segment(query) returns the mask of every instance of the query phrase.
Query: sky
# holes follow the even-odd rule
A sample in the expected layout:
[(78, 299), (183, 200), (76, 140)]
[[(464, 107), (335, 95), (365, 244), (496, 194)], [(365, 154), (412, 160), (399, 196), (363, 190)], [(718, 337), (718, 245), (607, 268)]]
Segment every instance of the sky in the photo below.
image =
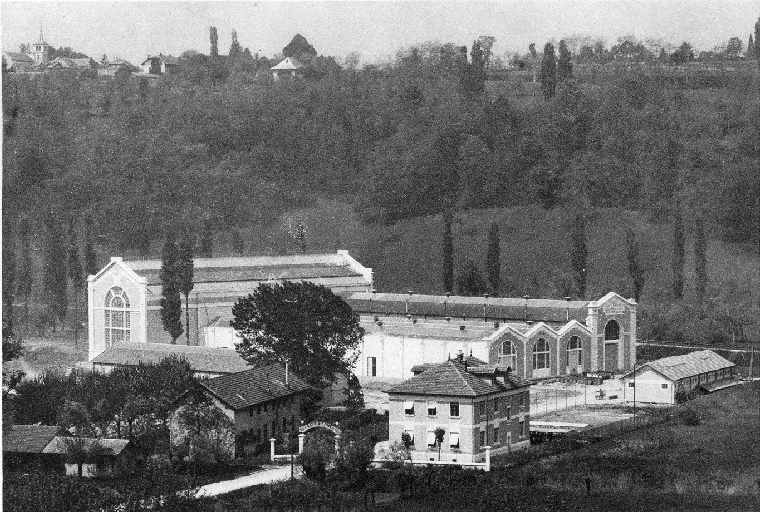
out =
[(685, 40), (700, 50), (708, 50), (734, 36), (740, 37), (745, 44), (760, 14), (760, 1), (754, 0), (570, 0), (466, 2), (410, 1), (276, 1), (224, 2), (220, 1), (104, 2), (48, 2), (30, 1), (16, 2), (1, 0), (0, 5), (0, 25), (3, 51), (18, 51), (19, 44), (36, 42), (42, 26), (46, 42), (56, 47), (69, 46), (98, 60), (105, 54), (139, 64), (149, 54), (163, 53), (177, 56), (189, 49), (209, 53), (209, 26), (218, 27), (220, 54), (227, 54), (233, 28), (237, 31), (240, 44), (263, 56), (272, 56), (280, 52), (296, 33), (304, 35), (320, 54), (342, 57), (357, 51), (363, 63), (387, 59), (400, 48), (427, 41), (447, 42), (470, 46), (479, 35), (495, 36), (494, 54), (500, 55), (507, 51), (524, 53), (531, 41), (541, 48), (546, 41), (574, 34), (586, 34), (603, 38), (611, 45), (622, 35), (633, 34), (640, 38), (657, 37), (677, 44)]

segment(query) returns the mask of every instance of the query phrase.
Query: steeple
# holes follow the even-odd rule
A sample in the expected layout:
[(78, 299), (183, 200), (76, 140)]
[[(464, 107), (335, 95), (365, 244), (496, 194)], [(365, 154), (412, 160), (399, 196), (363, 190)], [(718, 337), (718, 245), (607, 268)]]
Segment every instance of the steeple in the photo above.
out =
[(45, 45), (48, 43), (45, 43), (43, 35), (43, 33), (42, 24), (40, 27), (40, 34), (38, 42), (34, 44), (40, 44)]
[(34, 60), (36, 64), (46, 64), (49, 60), (49, 46), (44, 40), (42, 26), (40, 26), (40, 32), (39, 41), (33, 44), (31, 53)]

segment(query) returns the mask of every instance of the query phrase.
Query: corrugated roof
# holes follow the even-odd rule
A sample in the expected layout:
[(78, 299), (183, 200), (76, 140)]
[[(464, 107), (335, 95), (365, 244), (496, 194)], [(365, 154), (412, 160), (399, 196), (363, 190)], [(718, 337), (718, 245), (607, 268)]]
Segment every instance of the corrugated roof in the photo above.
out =
[(531, 299), (517, 298), (445, 296), (360, 292), (346, 295), (346, 300), (356, 312), (381, 315), (386, 314), (410, 314), (420, 316), (483, 318), (506, 320), (557, 322), (566, 322), (572, 319), (584, 323), (587, 315), (588, 301), (573, 301), (546, 299)]
[(122, 342), (107, 349), (93, 359), (93, 363), (130, 366), (136, 365), (140, 362), (157, 364), (166, 357), (172, 354), (185, 358), (195, 372), (228, 374), (242, 371), (251, 368), (248, 364), (235, 350), (223, 348), (217, 348), (198, 346), (176, 345), (160, 343), (128, 343)]
[(456, 360), (450, 360), (426, 369), (421, 373), (387, 390), (388, 394), (424, 395), (474, 397), (482, 396), (528, 386), (532, 383), (515, 377), (511, 374), (507, 376), (506, 384), (496, 381), (492, 384), (466, 370), (464, 364)]
[[(101, 453), (109, 455), (118, 455), (129, 445), (129, 440), (123, 439), (107, 439), (81, 438), (81, 441), (91, 449), (97, 447)], [(69, 442), (76, 438), (61, 436), (55, 436), (49, 444), (43, 449), (42, 453), (49, 454), (64, 454), (68, 453)]]
[(265, 367), (255, 368), (240, 372), (211, 379), (200, 384), (232, 409), (237, 410), (306, 391), (311, 387), (292, 373), (288, 371), (288, 383), (285, 385), (285, 368), (277, 363)]
[(683, 355), (667, 357), (646, 363), (643, 367), (649, 367), (669, 379), (674, 381), (699, 375), (705, 373), (735, 366), (735, 364), (712, 351), (708, 350), (696, 351)]
[(270, 68), (272, 70), (296, 70), (305, 67), (299, 61), (294, 58), (290, 57), (286, 57), (286, 58), (276, 65)]
[(24, 425), (12, 425), (8, 429), (4, 429), (2, 437), (3, 444), (2, 449), (3, 452), (19, 453), (43, 453), (44, 448), (49, 444), (58, 432), (58, 426)]

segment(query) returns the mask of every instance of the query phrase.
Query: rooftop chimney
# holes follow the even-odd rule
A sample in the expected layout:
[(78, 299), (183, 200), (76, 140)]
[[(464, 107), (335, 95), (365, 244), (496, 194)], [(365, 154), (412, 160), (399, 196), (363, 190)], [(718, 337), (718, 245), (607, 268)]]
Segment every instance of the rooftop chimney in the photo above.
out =
[(464, 355), (463, 351), (460, 349), (457, 354), (457, 358), (459, 361), (463, 361)]
[[(566, 309), (566, 321), (569, 321), (569, 305)], [(570, 296), (566, 296), (565, 299), (568, 303), (571, 299), (571, 297)]]
[(530, 297), (526, 294), (525, 296), (524, 294), (525, 304), (524, 314), (524, 318), (527, 322), (528, 316), (528, 301)]

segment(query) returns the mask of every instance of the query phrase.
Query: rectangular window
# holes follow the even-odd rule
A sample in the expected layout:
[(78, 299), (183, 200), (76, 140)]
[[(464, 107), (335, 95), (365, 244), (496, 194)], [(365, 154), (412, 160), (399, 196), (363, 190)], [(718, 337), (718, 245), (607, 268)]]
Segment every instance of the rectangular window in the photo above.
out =
[(433, 402), (429, 402), (427, 408), (427, 412), (428, 416), (430, 416), (435, 417), (437, 413), (437, 408), (435, 403)]
[(263, 427), (263, 434), (264, 440), (268, 440), (268, 429), (266, 423)]
[(519, 396), (519, 401), (520, 399), (519, 405), (521, 406), (525, 406), (526, 396), (526, 394), (524, 393), (520, 393)]
[(485, 416), (486, 414), (486, 402), (484, 401), (478, 403), (479, 411), (479, 415), (481, 416)]
[(457, 432), (450, 432), (449, 435), (449, 441), (450, 448), (454, 449), (458, 449), (459, 447), (460, 440), (459, 439), (459, 433)]
[(497, 397), (493, 399), (493, 410), (494, 414), (496, 414), (500, 411), (499, 410), (500, 401), (498, 397)]
[(404, 409), (405, 415), (410, 416), (414, 416), (414, 402), (412, 401), (406, 401), (404, 404)]
[(512, 416), (511, 409), (513, 407), (509, 406), (507, 408), (506, 414), (507, 418), (511, 419)]
[(261, 405), (258, 405), (256, 406), (257, 414), (259, 414), (260, 416), (261, 412)]
[(428, 431), (427, 434), (427, 446), (429, 447), (433, 447), (436, 445), (435, 432), (433, 431)]
[(460, 413), (459, 408), (459, 402), (450, 402), (450, 417), (454, 418), (458, 418)]
[(668, 384), (663, 384), (661, 385), (662, 389), (668, 389)]
[(276, 420), (272, 420), (272, 435), (274, 438), (276, 431)]
[(414, 429), (405, 429), (404, 432), (409, 435), (411, 441), (411, 445), (414, 446), (414, 437), (415, 432)]
[(493, 431), (493, 444), (496, 445), (500, 444), (500, 440), (499, 435), (500, 430), (497, 426)]
[(372, 377), (376, 376), (376, 357), (368, 357), (367, 360), (367, 375)]
[(629, 382), (628, 385), (629, 388), (633, 388), (635, 387), (635, 383), (633, 382)]
[(268, 405), (266, 402), (264, 405), (264, 411), (265, 413), (268, 412)]
[(520, 421), (519, 424), (519, 435), (521, 439), (525, 437), (525, 423), (524, 421)]
[(479, 434), (479, 442), (481, 447), (484, 446), (485, 446), (485, 431), (481, 431)]
[(249, 410), (249, 417), (253, 417), (254, 415), (254, 409), (252, 406)]

